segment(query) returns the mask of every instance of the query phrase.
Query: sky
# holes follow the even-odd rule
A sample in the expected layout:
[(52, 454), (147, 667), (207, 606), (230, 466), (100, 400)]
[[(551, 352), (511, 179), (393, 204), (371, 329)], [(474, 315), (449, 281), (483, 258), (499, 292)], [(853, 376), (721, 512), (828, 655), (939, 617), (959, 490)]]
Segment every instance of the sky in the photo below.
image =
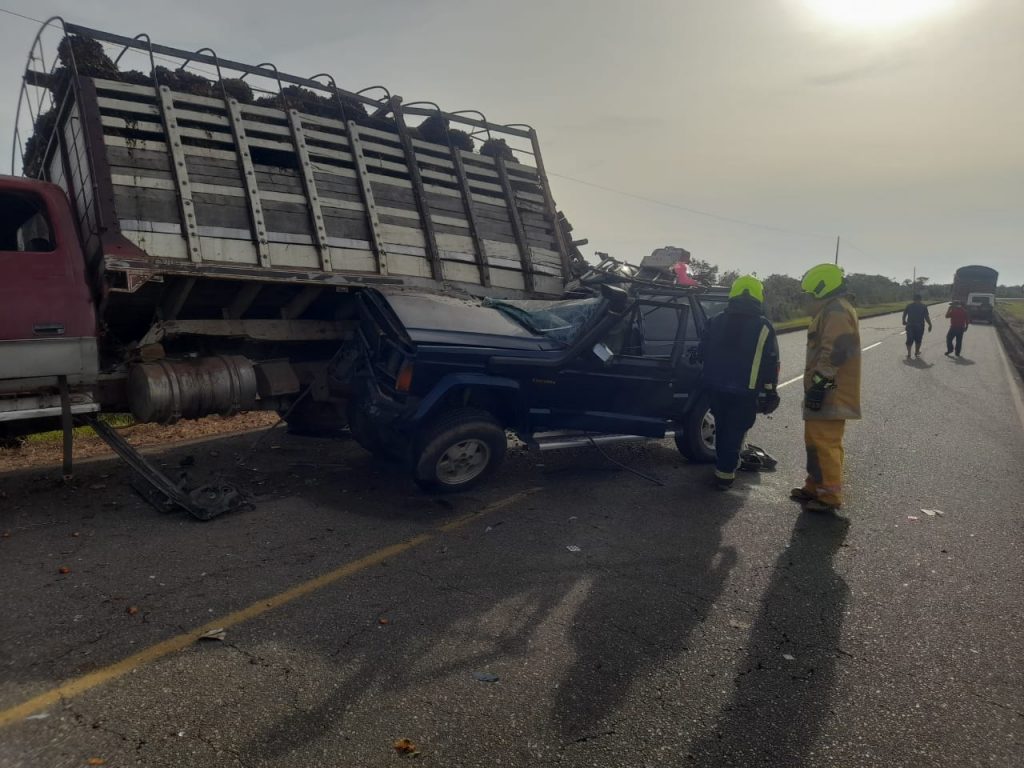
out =
[[(497, 123), (528, 123), (537, 130), (555, 199), (575, 227), (574, 237), (590, 239), (584, 254), (602, 251), (634, 263), (660, 245), (683, 246), (696, 257), (740, 272), (801, 274), (812, 264), (832, 260), (840, 236), (839, 260), (848, 272), (882, 274), (901, 281), (915, 273), (946, 283), (959, 265), (982, 263), (998, 269), (1001, 284), (1024, 284), (1024, 1), (1018, 0), (466, 0), (295, 0), (285, 3), (245, 0), (134, 2), (0, 0), (0, 9), (39, 19), (58, 14), (70, 21), (130, 36), (147, 31), (155, 41), (191, 50), (210, 45), (223, 57), (254, 63), (271, 61), (296, 76), (329, 71), (343, 89), (355, 90), (381, 83), (408, 101), (431, 100), (448, 110), (479, 109)], [(21, 73), (37, 24), (0, 11), (0, 170), (7, 171)]]

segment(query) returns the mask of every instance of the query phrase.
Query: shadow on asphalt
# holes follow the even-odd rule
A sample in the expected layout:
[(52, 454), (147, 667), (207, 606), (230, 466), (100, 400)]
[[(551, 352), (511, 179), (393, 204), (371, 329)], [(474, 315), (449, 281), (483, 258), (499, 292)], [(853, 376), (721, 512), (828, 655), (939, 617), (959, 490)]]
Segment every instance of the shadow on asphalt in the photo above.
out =
[[(561, 742), (587, 741), (623, 705), (635, 682), (688, 651), (692, 636), (713, 609), (739, 556), (733, 547), (722, 545), (724, 525), (749, 501), (750, 490), (759, 483), (759, 473), (743, 473), (735, 489), (721, 494), (710, 487), (710, 469), (690, 466), (682, 485), (675, 478), (670, 491), (683, 494), (678, 516), (660, 516), (628, 542), (617, 538), (618, 529), (607, 529), (614, 542), (609, 554), (588, 562), (583, 571), (578, 562), (552, 567), (547, 550), (524, 548), (489, 566), (486, 573), (457, 572), (467, 594), (486, 595), (484, 609), (478, 600), (447, 600), (445, 609), (420, 616), (417, 628), (406, 635), (391, 634), (394, 643), (387, 652), (360, 658), (353, 668), (338, 674), (344, 680), (312, 708), (280, 718), (241, 751), (244, 756), (266, 760), (282, 759), (322, 737), (325, 728), (344, 730), (347, 705), (370, 690), (388, 689), (392, 696), (424, 682), (423, 672), (395, 669), (395, 659), (417, 660), (429, 654), (437, 638), (459, 637), (461, 625), (480, 623), (493, 606), (514, 602), (520, 606), (515, 625), (483, 649), (430, 669), (428, 679), (441, 679), (454, 672), (481, 669), (535, 652), (535, 632), (562, 612), (571, 595), (580, 593), (581, 580), (587, 583), (586, 593), (571, 618), (568, 639), (574, 660), (559, 681), (550, 719)], [(597, 470), (636, 491), (636, 504), (642, 508), (649, 484), (594, 453), (575, 457), (545, 457), (542, 473), (558, 483), (578, 472), (583, 477)], [(651, 474), (667, 478), (674, 468), (687, 468), (676, 452), (652, 444), (642, 450), (623, 448), (615, 456)], [(325, 658), (351, 652), (344, 646), (320, 649)], [(596, 496), (609, 491), (609, 484), (596, 479), (591, 490)], [(428, 580), (441, 583), (452, 577), (437, 573)], [(634, 525), (619, 516), (618, 524)]]
[(758, 473), (743, 473), (732, 491), (722, 493), (710, 488), (708, 469), (706, 503), (700, 511), (691, 506), (675, 536), (662, 537), (644, 557), (635, 558), (617, 568), (597, 569), (593, 586), (574, 617), (570, 637), (575, 653), (575, 661), (558, 685), (553, 714), (554, 725), (563, 743), (581, 742), (598, 735), (603, 723), (618, 710), (640, 673), (650, 673), (689, 649), (693, 632), (708, 616), (739, 557), (733, 547), (722, 547), (723, 528), (746, 501), (744, 487), (759, 483)]
[(975, 361), (961, 356), (959, 357), (952, 358), (956, 364), (961, 365), (974, 365)]
[(834, 715), (830, 708), (834, 688), (837, 657), (842, 654), (839, 638), (849, 596), (848, 584), (835, 572), (833, 561), (847, 534), (849, 521), (843, 518), (825, 518), (804, 512), (797, 520), (788, 546), (777, 559), (769, 586), (762, 600), (762, 609), (751, 630), (746, 659), (739, 664), (735, 693), (705, 737), (693, 744), (687, 757), (699, 766), (759, 765), (801, 766), (814, 762), (811, 752), (826, 721)]
[(924, 370), (928, 369), (934, 366), (934, 363), (928, 363), (921, 359), (913, 359), (903, 358), (902, 363), (908, 367)]

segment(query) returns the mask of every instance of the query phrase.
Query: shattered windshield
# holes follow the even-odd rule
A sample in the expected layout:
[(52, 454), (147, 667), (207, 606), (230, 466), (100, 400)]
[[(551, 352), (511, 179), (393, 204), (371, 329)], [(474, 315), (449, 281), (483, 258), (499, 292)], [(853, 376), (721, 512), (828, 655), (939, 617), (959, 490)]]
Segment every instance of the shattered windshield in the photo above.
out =
[(578, 300), (558, 301), (485, 299), (482, 305), (495, 309), (532, 332), (549, 338), (559, 343), (567, 345), (573, 342), (583, 328), (587, 326), (596, 313), (602, 301), (598, 297)]

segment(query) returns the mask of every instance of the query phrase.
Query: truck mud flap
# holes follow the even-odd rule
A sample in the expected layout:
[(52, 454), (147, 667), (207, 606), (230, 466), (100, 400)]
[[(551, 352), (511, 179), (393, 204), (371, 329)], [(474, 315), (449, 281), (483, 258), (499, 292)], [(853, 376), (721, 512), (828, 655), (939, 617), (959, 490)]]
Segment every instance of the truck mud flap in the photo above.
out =
[(241, 506), (243, 502), (241, 493), (232, 486), (224, 483), (187, 490), (174, 483), (108, 425), (91, 415), (80, 419), (92, 428), (133, 471), (132, 486), (159, 511), (165, 512), (180, 508), (201, 520), (208, 520)]

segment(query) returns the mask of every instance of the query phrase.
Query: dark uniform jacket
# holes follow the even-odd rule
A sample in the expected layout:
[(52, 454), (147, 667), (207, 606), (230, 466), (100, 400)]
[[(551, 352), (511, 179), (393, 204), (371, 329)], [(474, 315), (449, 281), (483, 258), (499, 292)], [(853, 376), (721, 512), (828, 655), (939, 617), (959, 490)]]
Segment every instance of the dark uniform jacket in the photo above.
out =
[(703, 361), (702, 377), (706, 387), (711, 390), (736, 394), (755, 393), (776, 389), (778, 384), (779, 352), (775, 331), (769, 320), (763, 315), (760, 303), (746, 296), (730, 299), (725, 310), (708, 322), (701, 339), (700, 356)]

